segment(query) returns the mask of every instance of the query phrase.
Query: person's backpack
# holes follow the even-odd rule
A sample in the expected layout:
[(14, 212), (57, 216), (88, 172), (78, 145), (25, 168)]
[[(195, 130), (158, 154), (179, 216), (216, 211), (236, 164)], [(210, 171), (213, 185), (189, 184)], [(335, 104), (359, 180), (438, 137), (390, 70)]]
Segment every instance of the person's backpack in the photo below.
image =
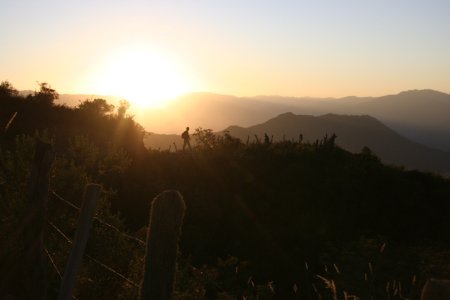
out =
[(184, 131), (181, 135), (181, 136), (183, 139), (187, 139), (188, 137), (188, 135), (187, 131)]

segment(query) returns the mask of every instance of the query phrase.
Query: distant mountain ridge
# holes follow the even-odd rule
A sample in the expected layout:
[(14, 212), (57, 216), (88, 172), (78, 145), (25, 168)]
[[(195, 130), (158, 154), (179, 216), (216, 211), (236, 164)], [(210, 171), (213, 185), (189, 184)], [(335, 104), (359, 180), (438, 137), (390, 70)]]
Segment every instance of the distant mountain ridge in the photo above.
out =
[[(336, 144), (351, 152), (357, 153), (367, 146), (385, 163), (403, 166), (409, 169), (415, 169), (450, 174), (450, 153), (428, 147), (405, 138), (373, 117), (365, 115), (360, 116), (329, 114), (319, 116), (305, 115), (296, 115), (292, 113), (283, 113), (262, 123), (247, 127), (233, 125), (225, 129), (233, 136), (240, 138), (244, 142), (248, 140), (255, 141), (255, 135), (262, 141), (266, 133), (273, 141), (292, 140), (298, 141), (301, 134), (304, 142), (313, 142), (321, 139), (326, 135), (331, 136), (334, 132), (337, 136)], [(145, 145), (149, 148), (164, 150), (171, 149), (171, 150), (180, 149), (182, 145), (182, 140), (179, 134), (164, 134), (148, 133), (144, 139)]]
[[(400, 134), (412, 140), (430, 147), (450, 152), (450, 94), (429, 90), (412, 90), (379, 97), (364, 97), (322, 98), (267, 96), (239, 97), (209, 93), (191, 93), (176, 98), (169, 102), (166, 107), (155, 109), (135, 109), (131, 108), (136, 120), (148, 131), (152, 132), (170, 134), (177, 133), (188, 125), (192, 128), (203, 127), (219, 131), (231, 125), (236, 125), (245, 127), (261, 123), (277, 115), (287, 112), (291, 112), (296, 114), (317, 116), (332, 113), (336, 114), (369, 115), (379, 120)], [(97, 98), (103, 98), (114, 104), (118, 103), (119, 98), (111, 96), (61, 94), (56, 103), (77, 106), (82, 100)]]
[(399, 133), (415, 141), (433, 148), (450, 151), (450, 95), (432, 90), (412, 90), (393, 95), (378, 97), (311, 98), (301, 98), (272, 96), (238, 97), (206, 93), (193, 93), (181, 96), (172, 101), (164, 110), (148, 110), (141, 113), (147, 117), (138, 120), (148, 131), (163, 133), (174, 133), (187, 126), (209, 128), (218, 131), (223, 129), (230, 125), (249, 126), (264, 122), (274, 116), (287, 112), (305, 115), (321, 115), (329, 113), (359, 115), (371, 115)]
[(275, 142), (284, 139), (291, 139), (298, 140), (301, 133), (305, 141), (313, 142), (318, 139), (322, 139), (327, 133), (330, 137), (334, 132), (337, 136), (336, 143), (343, 148), (352, 152), (360, 152), (364, 146), (369, 147), (384, 163), (388, 163), (405, 166), (409, 168), (431, 171), (450, 172), (450, 154), (424, 146), (403, 137), (376, 119), (367, 115), (361, 116), (328, 114), (320, 116), (302, 115), (296, 115), (292, 113), (284, 113), (261, 124), (248, 127), (231, 126), (226, 129), (230, 134), (239, 138), (244, 141), (248, 138), (253, 139), (255, 135), (262, 138), (266, 132)]
[[(82, 102), (86, 100), (101, 99), (107, 100), (111, 104), (115, 105), (119, 104), (120, 97), (109, 95), (87, 94), (71, 94), (63, 93), (65, 94), (59, 94), (59, 98), (55, 100), (55, 104), (61, 105), (65, 105), (71, 107), (76, 107)], [(34, 94), (37, 91), (29, 90), (22, 90), (18, 92), (22, 96), (26, 97), (26, 96)]]
[[(348, 97), (337, 99), (296, 98), (272, 96), (263, 96), (244, 98), (208, 93), (192, 93), (177, 98), (164, 109), (144, 111), (145, 117), (137, 120), (147, 128), (155, 125), (170, 125), (174, 134), (148, 134), (144, 141), (148, 147), (159, 149), (180, 148), (182, 144), (179, 135), (185, 126), (209, 128), (213, 128), (219, 131), (225, 128), (232, 134), (244, 140), (255, 135), (262, 137), (265, 133), (273, 135), (275, 140), (288, 139), (297, 139), (301, 133), (305, 140), (313, 141), (334, 132), (338, 135), (337, 144), (350, 151), (357, 152), (361, 151), (362, 147), (367, 146), (385, 162), (423, 170), (450, 172), (450, 152), (438, 151), (429, 147), (416, 142), (402, 136), (396, 132), (409, 131), (418, 138), (425, 131), (430, 139), (435, 138), (446, 143), (450, 135), (450, 110), (450, 95), (432, 90), (415, 90), (382, 97)], [(57, 102), (71, 106), (75, 106), (85, 99), (103, 98), (116, 105), (118, 97), (91, 95), (78, 95), (62, 94)], [(380, 121), (372, 116), (381, 115), (388, 121)], [(329, 111), (339, 111), (340, 115), (329, 113)], [(370, 115), (360, 112), (370, 112)], [(152, 124), (146, 127), (146, 122)], [(419, 124), (412, 124), (413, 120)], [(299, 111), (299, 115), (294, 114)]]

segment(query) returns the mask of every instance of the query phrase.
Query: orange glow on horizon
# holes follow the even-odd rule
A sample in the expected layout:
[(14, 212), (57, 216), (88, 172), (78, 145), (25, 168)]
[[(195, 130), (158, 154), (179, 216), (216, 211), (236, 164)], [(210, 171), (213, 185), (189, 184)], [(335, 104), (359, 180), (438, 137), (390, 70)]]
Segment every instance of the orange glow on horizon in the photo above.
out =
[(111, 53), (104, 61), (94, 68), (94, 70), (88, 77), (84, 86), (92, 93), (103, 95), (112, 95), (125, 98), (129, 101), (134, 108), (158, 107), (164, 105), (166, 101), (179, 95), (190, 91), (192, 87), (192, 79), (182, 67), (182, 64), (162, 52), (156, 51), (147, 46), (136, 46), (132, 47), (124, 47)]

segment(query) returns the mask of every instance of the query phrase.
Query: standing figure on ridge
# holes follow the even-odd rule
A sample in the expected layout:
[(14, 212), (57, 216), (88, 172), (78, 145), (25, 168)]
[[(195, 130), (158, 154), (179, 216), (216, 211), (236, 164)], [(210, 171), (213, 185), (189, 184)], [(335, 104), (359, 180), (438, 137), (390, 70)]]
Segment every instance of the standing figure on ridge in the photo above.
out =
[(186, 127), (186, 130), (182, 133), (181, 137), (183, 138), (184, 142), (183, 146), (183, 150), (184, 152), (187, 145), (192, 152), (192, 149), (190, 143), (189, 127)]

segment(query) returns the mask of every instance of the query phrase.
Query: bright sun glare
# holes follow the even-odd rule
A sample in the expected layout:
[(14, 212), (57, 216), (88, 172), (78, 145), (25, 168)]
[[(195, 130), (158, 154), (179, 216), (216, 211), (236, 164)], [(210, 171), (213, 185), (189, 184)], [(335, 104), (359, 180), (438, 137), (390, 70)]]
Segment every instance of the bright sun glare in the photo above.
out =
[(91, 82), (96, 93), (106, 95), (113, 95), (125, 98), (136, 108), (155, 107), (161, 106), (168, 100), (180, 94), (188, 92), (189, 87), (188, 82), (188, 77), (181, 68), (181, 64), (177, 64), (175, 60), (162, 53), (154, 51), (146, 47), (136, 47), (123, 49), (115, 52), (106, 59), (104, 63), (95, 74)]

